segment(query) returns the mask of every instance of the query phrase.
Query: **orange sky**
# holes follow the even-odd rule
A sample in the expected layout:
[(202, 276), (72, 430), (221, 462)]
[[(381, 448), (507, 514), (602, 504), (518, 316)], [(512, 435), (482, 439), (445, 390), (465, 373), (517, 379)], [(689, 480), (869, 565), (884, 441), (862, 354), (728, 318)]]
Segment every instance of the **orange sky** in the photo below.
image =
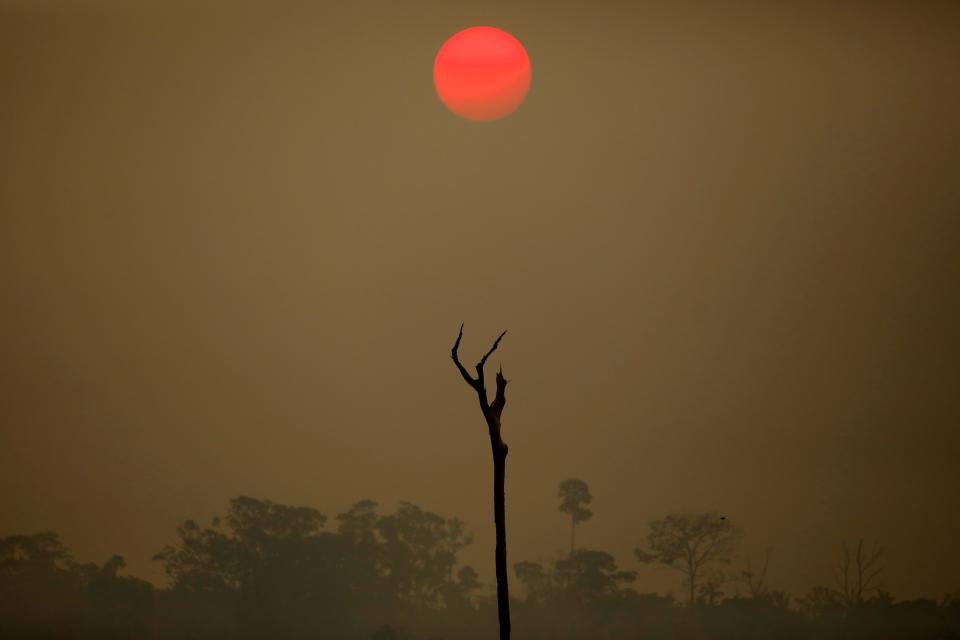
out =
[[(492, 583), (489, 448), (475, 400), (448, 358), (458, 325), (467, 322), (462, 354), (472, 362), (504, 327), (510, 330), (494, 359), (511, 381), (504, 419), (510, 562), (562, 552), (569, 531), (555, 499), (558, 481), (576, 475), (591, 484), (595, 516), (577, 532), (582, 545), (613, 551), (624, 566), (639, 569), (638, 589), (678, 590), (679, 577), (637, 565), (629, 551), (644, 540), (646, 522), (672, 511), (718, 509), (745, 529), (745, 552), (757, 559), (772, 546), (771, 583), (796, 592), (827, 582), (841, 542), (862, 535), (888, 547), (886, 585), (900, 596), (960, 594), (960, 564), (944, 551), (960, 536), (958, 266), (956, 255), (960, 175), (960, 9), (947, 3), (573, 3), (512, 2), (204, 4), (156, 2), (135, 10), (108, 2), (7, 2), (0, 3), (0, 302), (0, 535), (54, 528), (84, 561), (122, 553), (137, 576), (163, 579), (150, 556), (175, 537), (175, 526), (188, 516), (207, 521), (239, 493), (317, 507), (331, 516), (357, 499), (371, 497), (391, 509), (402, 499), (469, 521), (477, 542), (464, 556)], [(521, 40), (533, 61), (533, 83), (525, 105), (504, 121), (482, 126), (451, 117), (435, 97), (431, 73), (436, 50), (452, 33), (476, 23), (502, 27)]]

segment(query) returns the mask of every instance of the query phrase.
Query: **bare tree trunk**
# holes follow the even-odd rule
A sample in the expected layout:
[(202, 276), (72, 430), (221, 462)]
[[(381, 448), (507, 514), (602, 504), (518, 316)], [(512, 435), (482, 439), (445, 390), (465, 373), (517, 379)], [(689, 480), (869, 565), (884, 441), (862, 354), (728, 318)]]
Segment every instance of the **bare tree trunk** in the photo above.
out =
[(493, 442), (494, 475), (494, 507), (496, 538), (495, 560), (497, 588), (498, 615), (501, 640), (509, 640), (511, 633), (506, 545), (505, 518), (505, 465), (507, 453), (507, 446), (499, 447)]
[(481, 410), (488, 427), (494, 466), (494, 515), (496, 534), (495, 563), (497, 586), (497, 597), (500, 640), (509, 640), (511, 633), (506, 546), (505, 519), (505, 467), (508, 448), (502, 439), (500, 417), (505, 404), (505, 389), (507, 382), (500, 370), (496, 375), (496, 393), (492, 403), (488, 403), (487, 395), (484, 383), (484, 365), (488, 357), (495, 351), (506, 332), (502, 333), (476, 366), (477, 378), (473, 378), (458, 360), (458, 349), (462, 338), (463, 324), (452, 350), (452, 359), (466, 382), (477, 392)]
[(575, 548), (575, 529), (576, 521), (572, 515), (571, 517), (571, 542), (570, 555), (572, 558)]

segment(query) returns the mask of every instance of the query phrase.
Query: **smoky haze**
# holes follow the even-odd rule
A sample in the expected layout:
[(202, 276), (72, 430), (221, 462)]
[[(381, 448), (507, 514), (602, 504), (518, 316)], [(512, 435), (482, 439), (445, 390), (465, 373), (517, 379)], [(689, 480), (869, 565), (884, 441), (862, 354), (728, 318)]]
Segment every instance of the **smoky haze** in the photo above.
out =
[[(490, 362), (511, 380), (503, 420), (508, 445), (507, 522), (511, 561), (559, 557), (569, 546), (569, 519), (558, 510), (557, 483), (572, 476), (589, 482), (594, 516), (577, 527), (577, 544), (609, 551), (637, 575), (637, 590), (681, 593), (676, 573), (635, 560), (650, 521), (672, 512), (721, 512), (745, 531), (741, 558), (772, 548), (771, 581), (793, 592), (828, 582), (842, 542), (864, 537), (886, 547), (885, 586), (903, 596), (959, 593), (960, 563), (946, 551), (960, 536), (958, 313), (960, 174), (960, 11), (947, 3), (722, 3), (376, 3), (146, 4), (5, 2), (0, 10), (0, 297), (0, 534), (55, 530), (82, 559), (124, 555), (130, 573), (163, 585), (163, 570), (152, 559), (186, 517), (206, 522), (240, 494), (314, 507), (331, 516), (368, 497), (393, 510), (403, 499), (466, 521), (476, 541), (460, 555), (493, 584), (490, 458), (483, 420), (449, 357), (458, 326), (466, 322), (462, 358), (474, 363), (503, 328), (509, 331)], [(530, 54), (534, 76), (527, 102), (507, 120), (479, 126), (446, 113), (432, 89), (432, 58), (447, 36), (475, 23), (501, 27), (519, 38)]]

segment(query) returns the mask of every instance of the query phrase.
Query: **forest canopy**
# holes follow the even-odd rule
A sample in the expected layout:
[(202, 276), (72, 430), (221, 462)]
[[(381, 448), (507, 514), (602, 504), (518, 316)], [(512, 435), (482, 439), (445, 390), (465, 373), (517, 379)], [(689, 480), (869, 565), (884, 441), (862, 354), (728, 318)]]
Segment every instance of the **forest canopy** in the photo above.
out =
[[(155, 557), (169, 577), (169, 584), (157, 585), (123, 574), (124, 559), (115, 555), (101, 564), (77, 562), (55, 532), (0, 537), (0, 636), (7, 638), (292, 638), (321, 637), (389, 640), (401, 638), (490, 638), (496, 633), (495, 597), (480, 583), (476, 569), (459, 562), (458, 553), (473, 542), (466, 524), (455, 517), (445, 517), (404, 501), (393, 513), (381, 513), (376, 502), (362, 499), (332, 519), (315, 509), (242, 496), (231, 499), (225, 513), (204, 524), (185, 520)], [(882, 548), (862, 542), (845, 546), (832, 579), (796, 597), (770, 585), (766, 565), (739, 564), (737, 527), (718, 514), (670, 514), (652, 523), (638, 558), (675, 567), (688, 596), (681, 602), (668, 595), (640, 593), (631, 587), (638, 573), (622, 568), (613, 555), (601, 550), (577, 548), (553, 562), (522, 560), (513, 563), (515, 633), (521, 638), (960, 638), (960, 599), (897, 601), (880, 587)]]

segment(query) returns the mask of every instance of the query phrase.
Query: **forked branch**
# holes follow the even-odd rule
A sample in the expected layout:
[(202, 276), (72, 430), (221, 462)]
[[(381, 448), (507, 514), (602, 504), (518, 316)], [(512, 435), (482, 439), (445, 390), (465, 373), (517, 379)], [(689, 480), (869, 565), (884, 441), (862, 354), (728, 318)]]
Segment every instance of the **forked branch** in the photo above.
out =
[(478, 394), (482, 408), (485, 414), (489, 410), (492, 415), (484, 417), (493, 417), (498, 421), (505, 403), (505, 389), (507, 381), (502, 374), (502, 369), (496, 374), (496, 391), (493, 404), (488, 404), (487, 396), (484, 381), (484, 367), (487, 360), (495, 351), (498, 347), (500, 342), (507, 332), (502, 332), (494, 342), (492, 346), (476, 365), (477, 377), (473, 378), (460, 361), (458, 351), (463, 335), (463, 325), (462, 323), (451, 353), (453, 361), (464, 379)]
[(462, 324), (451, 352), (452, 358), (457, 368), (464, 379), (477, 393), (480, 405), (488, 430), (493, 457), (494, 475), (494, 517), (496, 532), (495, 562), (497, 589), (497, 605), (499, 622), (500, 640), (510, 640), (511, 630), (506, 545), (505, 518), (505, 467), (508, 449), (501, 437), (501, 426), (500, 419), (505, 403), (505, 390), (507, 382), (501, 370), (497, 372), (495, 397), (492, 404), (488, 404), (487, 395), (484, 383), (484, 366), (487, 360), (495, 351), (506, 332), (501, 333), (489, 350), (476, 365), (477, 377), (473, 378), (459, 360), (458, 350), (463, 336)]
[[(483, 368), (487, 359), (497, 348), (500, 342), (506, 333), (505, 329), (495, 341), (493, 345), (488, 352), (484, 355), (476, 366), (479, 375), (481, 380), (483, 376)], [(461, 330), (462, 332), (462, 325)]]
[(468, 384), (475, 389), (477, 389), (479, 384), (479, 380), (474, 380), (461, 363), (458, 356), (458, 350), (463, 334), (463, 323), (461, 325), (458, 336), (452, 348), (452, 358), (460, 373)]

